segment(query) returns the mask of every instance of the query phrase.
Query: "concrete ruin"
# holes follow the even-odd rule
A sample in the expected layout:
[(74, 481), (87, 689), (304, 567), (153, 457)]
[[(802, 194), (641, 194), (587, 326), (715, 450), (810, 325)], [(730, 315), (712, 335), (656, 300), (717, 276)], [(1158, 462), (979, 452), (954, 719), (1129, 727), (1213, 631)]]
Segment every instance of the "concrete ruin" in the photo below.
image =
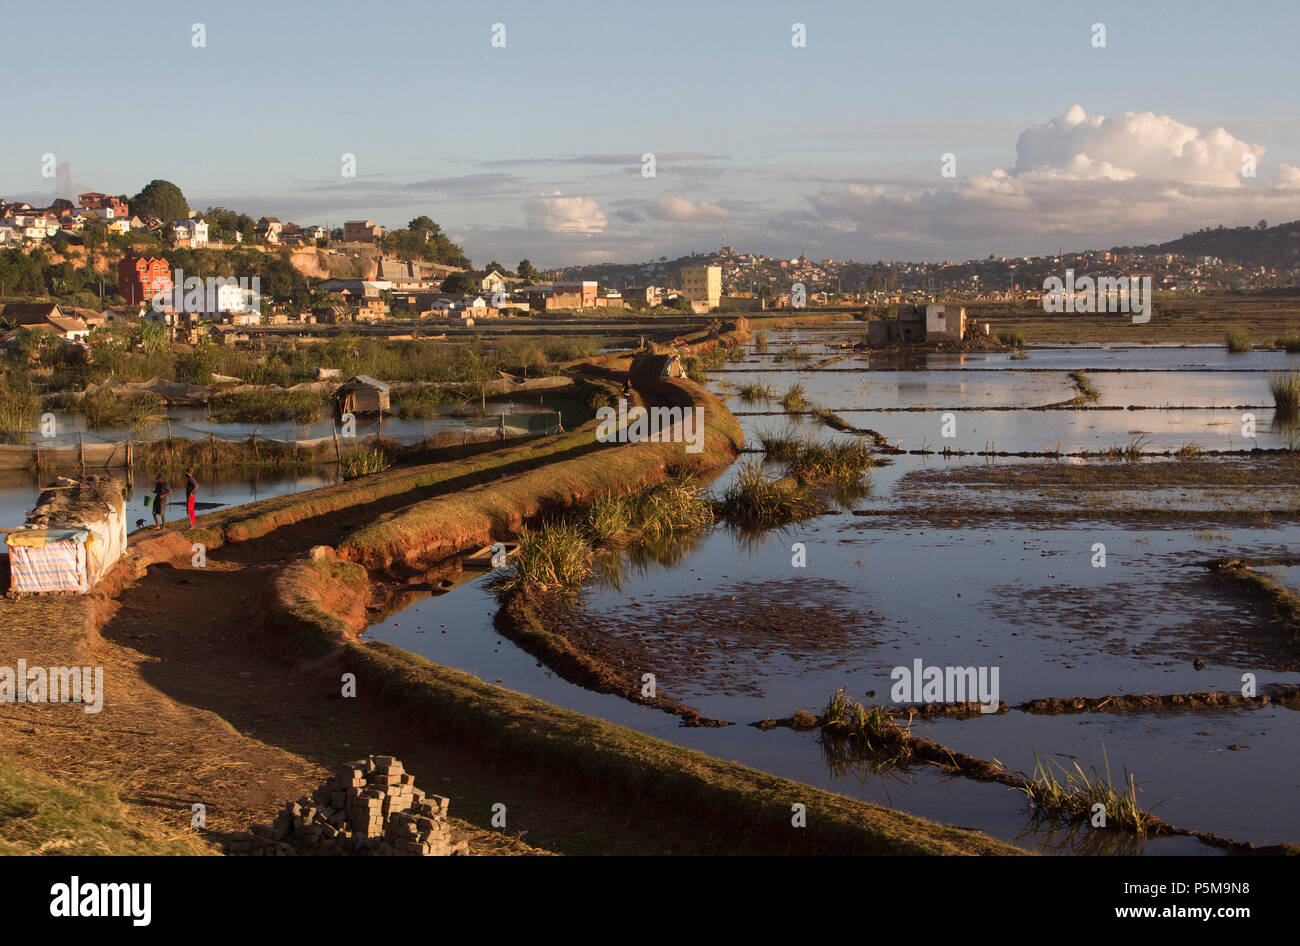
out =
[(898, 344), (946, 341), (960, 342), (965, 338), (967, 323), (966, 311), (963, 307), (927, 304), (923, 306), (911, 305), (898, 305), (896, 317), (870, 322), (868, 326), (868, 341), (872, 347), (881, 347)]

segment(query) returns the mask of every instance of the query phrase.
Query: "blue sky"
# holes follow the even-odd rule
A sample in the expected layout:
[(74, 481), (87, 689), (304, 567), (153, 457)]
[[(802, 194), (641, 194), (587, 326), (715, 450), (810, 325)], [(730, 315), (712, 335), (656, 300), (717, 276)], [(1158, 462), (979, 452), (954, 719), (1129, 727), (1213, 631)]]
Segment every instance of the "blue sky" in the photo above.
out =
[[(7, 133), (0, 142), (0, 197), (48, 197), (55, 188), (39, 172), (46, 152), (67, 165), (72, 189), (133, 193), (154, 177), (174, 181), (197, 209), (213, 204), (308, 224), (367, 217), (393, 227), (426, 212), (465, 245), (476, 262), (531, 260), (541, 265), (674, 256), (721, 243), (773, 254), (865, 259), (956, 259), (1167, 239), (1198, 226), (1300, 218), (1300, 122), (1294, 48), (1300, 17), (1297, 4), (1123, 3), (874, 4), (861, 2), (619, 3), (192, 2), (42, 5), (4, 3), (3, 30), (16, 49), (45, 50), (3, 109)], [(1256, 177), (1235, 174), (1245, 150), (1256, 154)], [(1036, 127), (1031, 165), (1017, 149), (1023, 133)], [(343, 153), (356, 155), (356, 178), (341, 176)], [(656, 175), (642, 176), (641, 154), (656, 154)], [(806, 25), (807, 46), (790, 44), (795, 22)], [(1105, 24), (1106, 48), (1092, 46), (1093, 23)], [(944, 153), (955, 155), (955, 178), (939, 174)], [(505, 24), (505, 48), (490, 45), (494, 23)], [(192, 46), (194, 23), (205, 25), (206, 47)]]

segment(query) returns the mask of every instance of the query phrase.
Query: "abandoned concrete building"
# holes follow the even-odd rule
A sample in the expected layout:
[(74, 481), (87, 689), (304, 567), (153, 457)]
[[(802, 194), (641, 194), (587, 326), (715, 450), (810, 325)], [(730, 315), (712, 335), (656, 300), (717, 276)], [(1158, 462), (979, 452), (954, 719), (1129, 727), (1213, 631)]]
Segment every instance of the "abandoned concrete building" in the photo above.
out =
[(961, 341), (965, 337), (967, 322), (966, 311), (963, 307), (927, 304), (923, 306), (909, 305), (898, 305), (896, 317), (871, 322), (868, 326), (868, 341), (873, 346), (883, 346), (902, 343), (917, 343), (941, 341)]

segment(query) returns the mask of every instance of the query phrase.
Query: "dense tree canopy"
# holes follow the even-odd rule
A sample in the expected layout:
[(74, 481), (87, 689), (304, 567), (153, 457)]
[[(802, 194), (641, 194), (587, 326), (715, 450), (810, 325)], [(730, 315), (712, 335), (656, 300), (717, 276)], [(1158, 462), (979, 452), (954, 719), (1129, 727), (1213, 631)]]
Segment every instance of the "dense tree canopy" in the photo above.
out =
[(132, 213), (141, 217), (156, 217), (166, 222), (187, 219), (189, 211), (189, 207), (179, 187), (169, 181), (154, 179), (129, 201)]
[(470, 294), (476, 291), (477, 285), (471, 276), (466, 272), (451, 273), (442, 283), (442, 291), (450, 293)]
[(462, 248), (451, 241), (443, 232), (438, 224), (425, 214), (411, 220), (406, 228), (392, 231), (385, 235), (380, 245), (385, 254), (403, 259), (424, 260), (468, 269), (471, 265)]
[(234, 236), (237, 232), (242, 235), (244, 241), (251, 243), (255, 238), (256, 221), (250, 216), (221, 207), (209, 207), (201, 216), (209, 224), (209, 239), (235, 243)]

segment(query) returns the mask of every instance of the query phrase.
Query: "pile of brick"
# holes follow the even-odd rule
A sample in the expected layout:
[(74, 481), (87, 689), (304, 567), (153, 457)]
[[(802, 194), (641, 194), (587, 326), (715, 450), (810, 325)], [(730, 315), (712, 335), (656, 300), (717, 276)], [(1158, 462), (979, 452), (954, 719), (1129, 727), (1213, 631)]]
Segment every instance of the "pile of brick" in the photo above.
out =
[(449, 798), (427, 794), (414, 785), (414, 778), (395, 757), (379, 755), (341, 766), (332, 777), (309, 796), (287, 804), (270, 825), (257, 825), (251, 834), (236, 836), (228, 846), (229, 854), (274, 855), (325, 855), (430, 856), (463, 855), (469, 852), (465, 840), (454, 842), (447, 817)]

